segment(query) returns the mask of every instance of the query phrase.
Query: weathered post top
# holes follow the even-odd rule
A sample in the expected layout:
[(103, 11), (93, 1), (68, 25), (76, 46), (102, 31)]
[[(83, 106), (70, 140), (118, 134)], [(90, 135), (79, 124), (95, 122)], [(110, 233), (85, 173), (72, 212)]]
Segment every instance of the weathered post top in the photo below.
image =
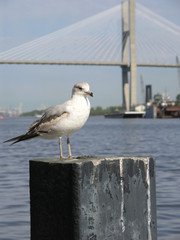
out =
[(155, 180), (155, 163), (153, 158), (142, 158), (120, 157), (105, 158), (101, 157), (82, 157), (71, 160), (47, 159), (30, 160), (30, 187), (31, 209), (31, 240), (55, 240), (59, 239), (64, 240), (94, 239), (102, 240), (129, 239), (156, 240), (156, 203)]

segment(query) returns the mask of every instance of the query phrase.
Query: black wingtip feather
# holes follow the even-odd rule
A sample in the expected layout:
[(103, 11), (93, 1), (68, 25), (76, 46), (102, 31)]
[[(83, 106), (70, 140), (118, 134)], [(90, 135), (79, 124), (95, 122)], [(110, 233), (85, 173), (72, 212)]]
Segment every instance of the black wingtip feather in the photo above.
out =
[(17, 141), (24, 135), (20, 135), (22, 136), (15, 137), (4, 141), (3, 143), (7, 143), (8, 142), (15, 141), (10, 145), (14, 145), (12, 144), (16, 143), (16, 141)]
[(13, 145), (21, 141), (30, 140), (28, 139), (34, 138), (38, 136), (40, 136), (36, 133), (32, 135), (26, 134), (21, 135), (10, 139), (4, 141), (4, 143), (5, 143), (9, 142), (14, 141), (14, 142), (10, 144)]

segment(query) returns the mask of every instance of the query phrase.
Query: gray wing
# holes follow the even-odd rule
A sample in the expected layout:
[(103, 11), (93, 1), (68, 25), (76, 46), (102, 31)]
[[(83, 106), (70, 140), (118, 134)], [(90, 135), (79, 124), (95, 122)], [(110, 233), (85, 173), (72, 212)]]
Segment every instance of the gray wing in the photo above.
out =
[(43, 115), (39, 120), (37, 120), (31, 124), (27, 133), (21, 135), (7, 140), (3, 142), (6, 142), (15, 141), (11, 144), (14, 144), (18, 142), (23, 141), (40, 136), (42, 132), (43, 133), (48, 133), (52, 126), (52, 124), (54, 124), (62, 118), (67, 117), (69, 113), (68, 110), (68, 102), (65, 102), (67, 103), (61, 105), (53, 106), (47, 109)]
[(40, 119), (32, 123), (28, 131), (29, 132), (36, 131), (40, 133), (44, 132), (48, 132), (53, 124), (54, 124), (62, 118), (67, 117), (68, 113), (68, 109), (67, 108), (68, 102), (65, 103), (65, 104), (53, 106), (48, 108)]

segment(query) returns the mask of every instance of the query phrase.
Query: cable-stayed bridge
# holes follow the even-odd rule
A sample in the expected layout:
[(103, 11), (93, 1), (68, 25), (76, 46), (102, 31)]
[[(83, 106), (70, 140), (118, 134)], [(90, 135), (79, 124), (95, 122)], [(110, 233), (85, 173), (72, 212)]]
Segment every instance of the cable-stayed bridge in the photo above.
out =
[[(136, 104), (136, 83), (134, 86), (131, 79), (131, 87), (130, 94), (125, 94), (129, 88), (128, 80), (126, 79), (127, 71), (131, 71), (132, 61), (131, 55), (133, 43), (131, 44), (133, 34), (129, 34), (134, 31), (134, 41), (135, 45), (134, 54), (134, 66), (180, 67), (176, 62), (176, 56), (180, 56), (180, 27), (163, 18), (139, 4), (136, 4), (135, 14), (136, 16), (136, 27), (130, 28), (130, 21), (127, 17), (127, 7), (125, 3), (123, 8), (120, 4), (110, 9), (67, 27), (14, 48), (4, 52), (0, 53), (0, 63), (19, 64), (61, 64), (84, 65), (107, 65), (120, 66), (124, 69), (123, 76), (123, 82), (124, 95), (126, 95), (126, 101), (124, 96), (123, 102), (129, 105), (127, 99), (130, 95), (130, 102), (131, 107)], [(131, 14), (133, 16), (134, 0), (128, 2), (132, 3)]]

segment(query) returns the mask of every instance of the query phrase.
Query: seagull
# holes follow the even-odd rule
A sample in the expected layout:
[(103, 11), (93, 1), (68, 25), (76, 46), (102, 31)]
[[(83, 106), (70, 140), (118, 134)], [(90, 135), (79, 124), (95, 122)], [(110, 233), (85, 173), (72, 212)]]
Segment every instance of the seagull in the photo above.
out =
[(16, 137), (9, 139), (3, 142), (8, 142), (13, 141), (12, 145), (13, 144), (22, 141), (28, 140), (33, 138), (54, 139), (59, 139), (60, 159), (64, 159), (62, 148), (62, 140), (61, 142), (62, 137), (67, 137), (67, 143), (69, 155), (69, 158), (73, 158), (71, 152), (70, 141), (68, 137), (80, 129), (84, 125), (88, 118), (90, 113), (90, 103), (88, 97), (89, 96), (93, 97), (93, 93), (90, 90), (89, 84), (86, 82), (82, 82), (74, 85), (72, 91), (72, 95), (71, 99), (60, 105), (52, 106), (46, 109), (44, 113), (41, 118), (32, 123), (26, 133)]

